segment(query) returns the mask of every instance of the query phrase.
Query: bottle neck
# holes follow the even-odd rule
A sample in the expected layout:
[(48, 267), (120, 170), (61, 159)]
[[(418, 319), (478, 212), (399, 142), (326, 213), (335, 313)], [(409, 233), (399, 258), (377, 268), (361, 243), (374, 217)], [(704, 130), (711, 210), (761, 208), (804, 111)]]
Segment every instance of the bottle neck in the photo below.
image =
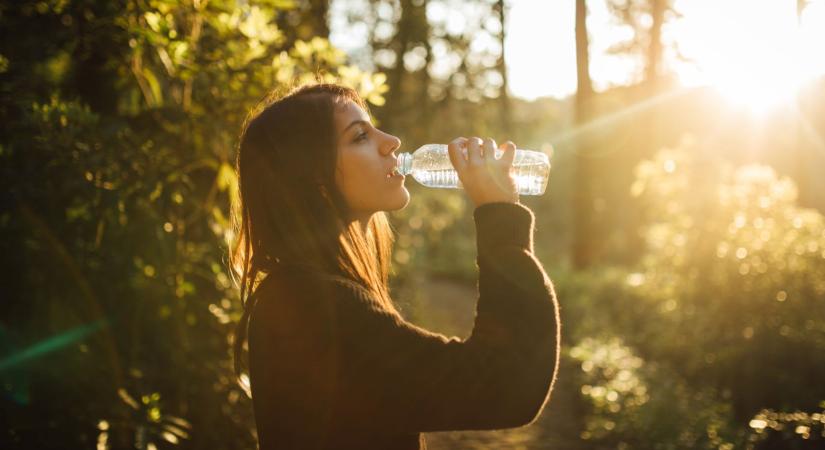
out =
[(397, 158), (397, 162), (398, 172), (406, 176), (412, 171), (412, 153), (400, 153)]

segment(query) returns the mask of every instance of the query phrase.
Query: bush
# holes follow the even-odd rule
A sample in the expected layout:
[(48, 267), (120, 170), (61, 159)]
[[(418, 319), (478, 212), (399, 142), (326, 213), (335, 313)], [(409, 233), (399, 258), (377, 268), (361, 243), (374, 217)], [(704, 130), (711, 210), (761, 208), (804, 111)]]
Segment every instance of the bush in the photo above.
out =
[[(645, 253), (635, 269), (597, 268), (582, 274), (574, 274), (559, 289), (568, 300), (565, 319), (575, 327), (567, 333), (578, 343), (570, 355), (581, 362), (585, 399), (592, 409), (585, 432), (593, 439), (629, 444), (634, 448), (715, 448), (744, 443), (748, 424), (763, 410), (814, 412), (825, 395), (825, 360), (812, 356), (825, 354), (825, 246), (825, 217), (814, 211), (797, 207), (794, 183), (762, 165), (733, 168), (701, 152), (688, 139), (677, 149), (666, 149), (638, 166), (632, 191), (645, 210)], [(622, 374), (638, 384), (626, 393), (612, 386), (625, 386)]]

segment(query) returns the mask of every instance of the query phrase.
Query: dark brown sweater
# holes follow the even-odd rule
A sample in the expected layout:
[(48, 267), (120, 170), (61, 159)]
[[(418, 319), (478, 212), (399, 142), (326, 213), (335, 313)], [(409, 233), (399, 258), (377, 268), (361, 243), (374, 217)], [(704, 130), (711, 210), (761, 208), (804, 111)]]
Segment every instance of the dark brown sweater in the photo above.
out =
[(249, 340), (251, 388), (260, 449), (426, 449), (421, 432), (456, 430), (490, 430), (525, 426), (537, 418), (549, 397), (557, 369), (559, 349), (559, 317), (553, 286), (533, 252), (534, 215), (522, 204), (492, 203), (475, 208), (479, 277), (477, 310), (472, 335), (465, 340), (433, 333), (408, 322), (386, 308), (363, 287), (341, 277), (321, 276), (305, 269), (285, 267), (269, 274), (256, 292), (257, 302), (251, 316)]

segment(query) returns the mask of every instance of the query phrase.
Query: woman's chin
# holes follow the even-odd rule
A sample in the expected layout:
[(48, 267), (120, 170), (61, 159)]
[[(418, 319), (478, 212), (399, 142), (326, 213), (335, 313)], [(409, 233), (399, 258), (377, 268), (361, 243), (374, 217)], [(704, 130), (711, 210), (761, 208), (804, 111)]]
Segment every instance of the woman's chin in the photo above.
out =
[(409, 204), (410, 200), (410, 196), (409, 192), (406, 187), (402, 187), (401, 191), (398, 196), (396, 201), (392, 202), (395, 203), (387, 210), (391, 211), (400, 210), (404, 208)]

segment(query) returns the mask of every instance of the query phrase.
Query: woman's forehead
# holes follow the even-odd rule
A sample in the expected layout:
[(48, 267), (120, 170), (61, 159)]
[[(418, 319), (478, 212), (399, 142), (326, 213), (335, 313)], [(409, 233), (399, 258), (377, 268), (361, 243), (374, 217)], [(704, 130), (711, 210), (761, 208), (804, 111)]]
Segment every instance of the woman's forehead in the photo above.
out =
[(351, 100), (347, 99), (338, 104), (335, 115), (337, 128), (341, 130), (348, 126), (351, 122), (359, 120), (370, 122), (370, 118), (366, 111), (357, 104)]

